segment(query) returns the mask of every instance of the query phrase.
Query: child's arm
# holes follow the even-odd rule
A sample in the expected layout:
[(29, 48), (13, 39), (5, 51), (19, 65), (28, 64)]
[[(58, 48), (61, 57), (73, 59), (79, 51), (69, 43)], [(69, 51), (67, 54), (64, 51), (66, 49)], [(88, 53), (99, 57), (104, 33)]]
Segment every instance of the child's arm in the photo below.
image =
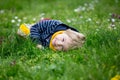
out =
[[(45, 36), (45, 34), (49, 34), (53, 32), (54, 32), (54, 31), (57, 26), (58, 25), (62, 23), (63, 22), (61, 22), (57, 20), (45, 20), (41, 21), (32, 26), (30, 32), (30, 36), (32, 40), (33, 41), (34, 41), (39, 44), (42, 44), (42, 41), (45, 41), (43, 40)], [(43, 44), (43, 46), (44, 46), (44, 45)]]

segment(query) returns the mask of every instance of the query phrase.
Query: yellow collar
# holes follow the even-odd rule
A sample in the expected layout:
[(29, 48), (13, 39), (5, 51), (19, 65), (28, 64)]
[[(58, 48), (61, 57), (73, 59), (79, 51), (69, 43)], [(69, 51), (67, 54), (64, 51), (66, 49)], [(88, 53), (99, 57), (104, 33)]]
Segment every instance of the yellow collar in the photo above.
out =
[(51, 40), (50, 38), (50, 42), (49, 46), (52, 50), (56, 51), (56, 50), (52, 44), (52, 40), (54, 39), (56, 35), (61, 34), (65, 31), (57, 31), (57, 32), (53, 34)]

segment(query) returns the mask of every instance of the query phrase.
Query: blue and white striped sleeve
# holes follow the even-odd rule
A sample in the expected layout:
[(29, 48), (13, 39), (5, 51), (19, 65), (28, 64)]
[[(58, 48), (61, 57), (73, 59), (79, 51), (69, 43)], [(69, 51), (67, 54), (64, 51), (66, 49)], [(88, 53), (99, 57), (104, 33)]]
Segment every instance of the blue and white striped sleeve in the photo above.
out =
[(41, 39), (41, 34), (43, 37), (43, 33), (46, 34), (51, 32), (54, 31), (54, 30), (57, 26), (58, 25), (62, 23), (61, 21), (57, 20), (45, 20), (41, 21), (32, 26), (32, 27), (30, 31), (30, 36), (33, 40), (33, 42), (35, 38), (37, 42), (37, 43), (41, 43), (39, 42)]
[(40, 34), (41, 32), (45, 32), (49, 33), (57, 27), (57, 25), (61, 24), (63, 22), (56, 20), (45, 20), (38, 23)]

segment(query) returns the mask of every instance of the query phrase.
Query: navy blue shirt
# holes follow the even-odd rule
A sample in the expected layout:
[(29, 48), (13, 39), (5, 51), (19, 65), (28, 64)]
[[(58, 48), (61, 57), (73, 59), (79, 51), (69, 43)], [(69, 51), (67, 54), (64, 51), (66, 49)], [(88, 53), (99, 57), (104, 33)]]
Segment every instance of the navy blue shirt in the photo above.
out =
[(32, 26), (30, 30), (30, 36), (32, 40), (33, 41), (37, 43), (37, 44), (41, 44), (42, 46), (47, 47), (49, 46), (50, 40), (53, 34), (58, 31), (63, 30), (65, 30), (70, 29), (79, 32), (77, 30), (65, 24), (58, 20), (44, 20), (42, 21), (41, 21)]

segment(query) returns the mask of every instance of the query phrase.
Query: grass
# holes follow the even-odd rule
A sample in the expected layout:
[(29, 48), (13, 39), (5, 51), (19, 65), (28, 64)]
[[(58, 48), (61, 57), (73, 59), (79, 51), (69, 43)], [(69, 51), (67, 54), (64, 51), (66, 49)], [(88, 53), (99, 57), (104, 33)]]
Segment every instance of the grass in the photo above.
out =
[[(76, 0), (35, 0), (23, 0), (25, 1), (17, 0), (1, 0), (0, 5), (0, 41), (0, 80), (113, 80), (113, 77), (117, 75), (120, 76), (120, 26), (119, 28), (120, 22), (120, 1), (118, 0), (86, 0), (82, 1)], [(86, 40), (85, 44), (82, 48), (74, 50), (71, 50), (67, 52), (56, 52), (52, 51), (48, 48), (43, 50), (36, 49), (35, 45), (28, 39), (25, 40), (21, 38), (16, 35), (16, 31), (19, 27), (20, 24), (25, 23), (33, 23), (38, 22), (41, 18), (45, 18), (58, 19), (69, 25), (70, 25), (76, 28), (81, 32), (86, 35)], [(120, 77), (119, 79), (116, 80), (120, 80)]]

